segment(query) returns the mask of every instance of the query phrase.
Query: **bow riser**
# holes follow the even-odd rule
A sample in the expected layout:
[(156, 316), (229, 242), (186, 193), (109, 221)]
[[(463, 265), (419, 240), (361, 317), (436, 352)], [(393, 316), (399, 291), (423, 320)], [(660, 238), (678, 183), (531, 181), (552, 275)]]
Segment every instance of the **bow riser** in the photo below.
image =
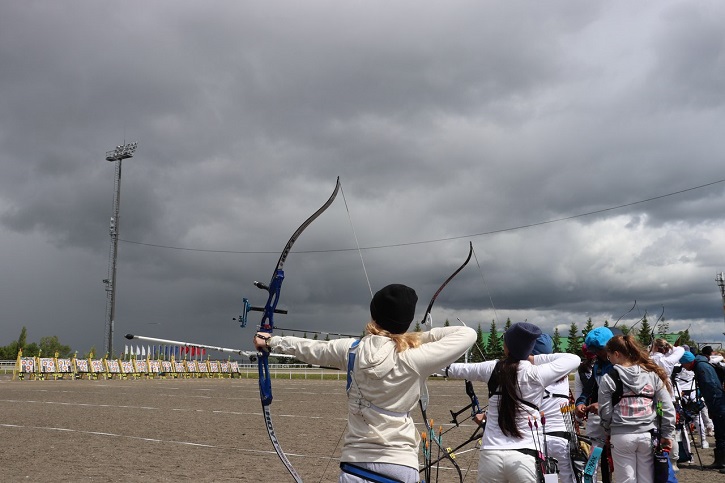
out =
[[(284, 264), (294, 244), (302, 232), (323, 212), (332, 204), (340, 188), (340, 181), (338, 176), (334, 192), (323, 205), (300, 225), (287, 242), (280, 256), (268, 286), (255, 281), (255, 286), (268, 292), (267, 302), (262, 310), (263, 314), (260, 324), (259, 331), (272, 334), (274, 329), (274, 313), (287, 313), (276, 308), (280, 297), (281, 289), (285, 276), (283, 269)], [(270, 374), (268, 364), (269, 352), (264, 352), (259, 356), (258, 364), (260, 396), (267, 432), (277, 454), (295, 481), (299, 483), (302, 481), (283, 451), (274, 431), (270, 408), (273, 399)], [(243, 328), (246, 324), (246, 315), (251, 310), (259, 310), (255, 307), (252, 307), (245, 298), (240, 321)]]

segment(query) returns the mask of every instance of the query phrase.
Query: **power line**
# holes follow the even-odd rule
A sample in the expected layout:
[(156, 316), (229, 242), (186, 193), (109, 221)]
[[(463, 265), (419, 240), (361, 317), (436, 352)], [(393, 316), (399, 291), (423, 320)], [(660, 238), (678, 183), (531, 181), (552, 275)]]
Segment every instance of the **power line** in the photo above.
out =
[[(601, 209), (559, 218), (478, 233), (425, 240), (400, 243), (394, 244), (376, 245), (365, 247), (359, 247), (317, 250), (300, 250), (295, 253), (326, 253), (381, 249), (437, 243), (441, 242), (485, 236), (524, 229), (561, 222), (616, 210), (665, 198), (708, 187), (725, 182), (725, 178), (717, 181), (645, 199)], [(190, 248), (148, 243), (119, 239), (125, 243), (164, 249), (211, 253), (242, 254), (276, 254), (279, 252), (265, 251), (251, 251), (225, 250)]]

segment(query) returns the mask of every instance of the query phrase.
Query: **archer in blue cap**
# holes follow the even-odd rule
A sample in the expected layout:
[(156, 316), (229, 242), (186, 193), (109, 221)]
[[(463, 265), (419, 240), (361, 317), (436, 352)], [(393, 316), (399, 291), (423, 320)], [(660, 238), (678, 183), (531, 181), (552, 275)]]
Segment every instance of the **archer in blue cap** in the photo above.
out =
[[(600, 426), (598, 413), (599, 409), (598, 397), (599, 385), (601, 378), (611, 370), (613, 366), (608, 360), (605, 346), (614, 335), (611, 329), (607, 327), (598, 327), (588, 332), (585, 339), (585, 344), (588, 351), (597, 354), (592, 369), (592, 374), (590, 378), (582, 381), (583, 388), (581, 394), (577, 395), (576, 404), (576, 413), (578, 417), (583, 418), (591, 412), (587, 426), (587, 436), (603, 440), (606, 438), (603, 428)], [(604, 465), (603, 471), (608, 470), (608, 466)]]
[(694, 353), (693, 355), (692, 352), (686, 351), (683, 355), (679, 360), (680, 364), (684, 365), (694, 361), (695, 359)]
[(585, 339), (585, 343), (589, 351), (597, 352), (604, 349), (608, 341), (612, 338), (614, 334), (609, 328), (605, 327), (599, 327), (590, 331), (587, 335)]

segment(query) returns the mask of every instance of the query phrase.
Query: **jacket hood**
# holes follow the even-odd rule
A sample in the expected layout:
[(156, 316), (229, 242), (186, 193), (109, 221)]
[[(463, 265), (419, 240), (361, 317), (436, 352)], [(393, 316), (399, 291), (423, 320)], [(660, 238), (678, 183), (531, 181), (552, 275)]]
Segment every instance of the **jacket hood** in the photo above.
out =
[(637, 394), (641, 393), (644, 386), (652, 383), (652, 373), (647, 372), (637, 365), (627, 367), (619, 365), (615, 365), (614, 368), (619, 372), (621, 380), (625, 389), (629, 389), (633, 392)]
[(395, 351), (395, 344), (389, 337), (374, 335), (367, 335), (365, 343), (360, 345), (358, 351), (358, 369), (364, 372), (368, 377), (375, 378), (381, 378), (394, 369), (395, 363), (394, 358), (389, 355)]

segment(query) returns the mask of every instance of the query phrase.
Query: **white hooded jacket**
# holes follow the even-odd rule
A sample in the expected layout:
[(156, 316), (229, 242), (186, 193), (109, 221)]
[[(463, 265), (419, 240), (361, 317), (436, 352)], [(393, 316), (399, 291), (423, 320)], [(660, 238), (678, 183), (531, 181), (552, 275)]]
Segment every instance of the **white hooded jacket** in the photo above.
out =
[[(476, 340), (476, 331), (467, 327), (442, 327), (421, 333), (422, 346), (396, 353), (394, 341), (387, 337), (368, 334), (360, 340), (352, 374), (353, 383), (348, 396), (348, 424), (340, 461), (354, 463), (392, 463), (418, 468), (418, 449), (420, 438), (410, 414), (417, 406), (420, 395), (420, 387), (427, 377), (458, 359)], [(269, 342), (274, 351), (292, 355), (308, 363), (337, 368), (346, 371), (349, 351), (355, 339), (341, 339), (329, 341), (321, 341), (292, 337), (273, 336)]]

